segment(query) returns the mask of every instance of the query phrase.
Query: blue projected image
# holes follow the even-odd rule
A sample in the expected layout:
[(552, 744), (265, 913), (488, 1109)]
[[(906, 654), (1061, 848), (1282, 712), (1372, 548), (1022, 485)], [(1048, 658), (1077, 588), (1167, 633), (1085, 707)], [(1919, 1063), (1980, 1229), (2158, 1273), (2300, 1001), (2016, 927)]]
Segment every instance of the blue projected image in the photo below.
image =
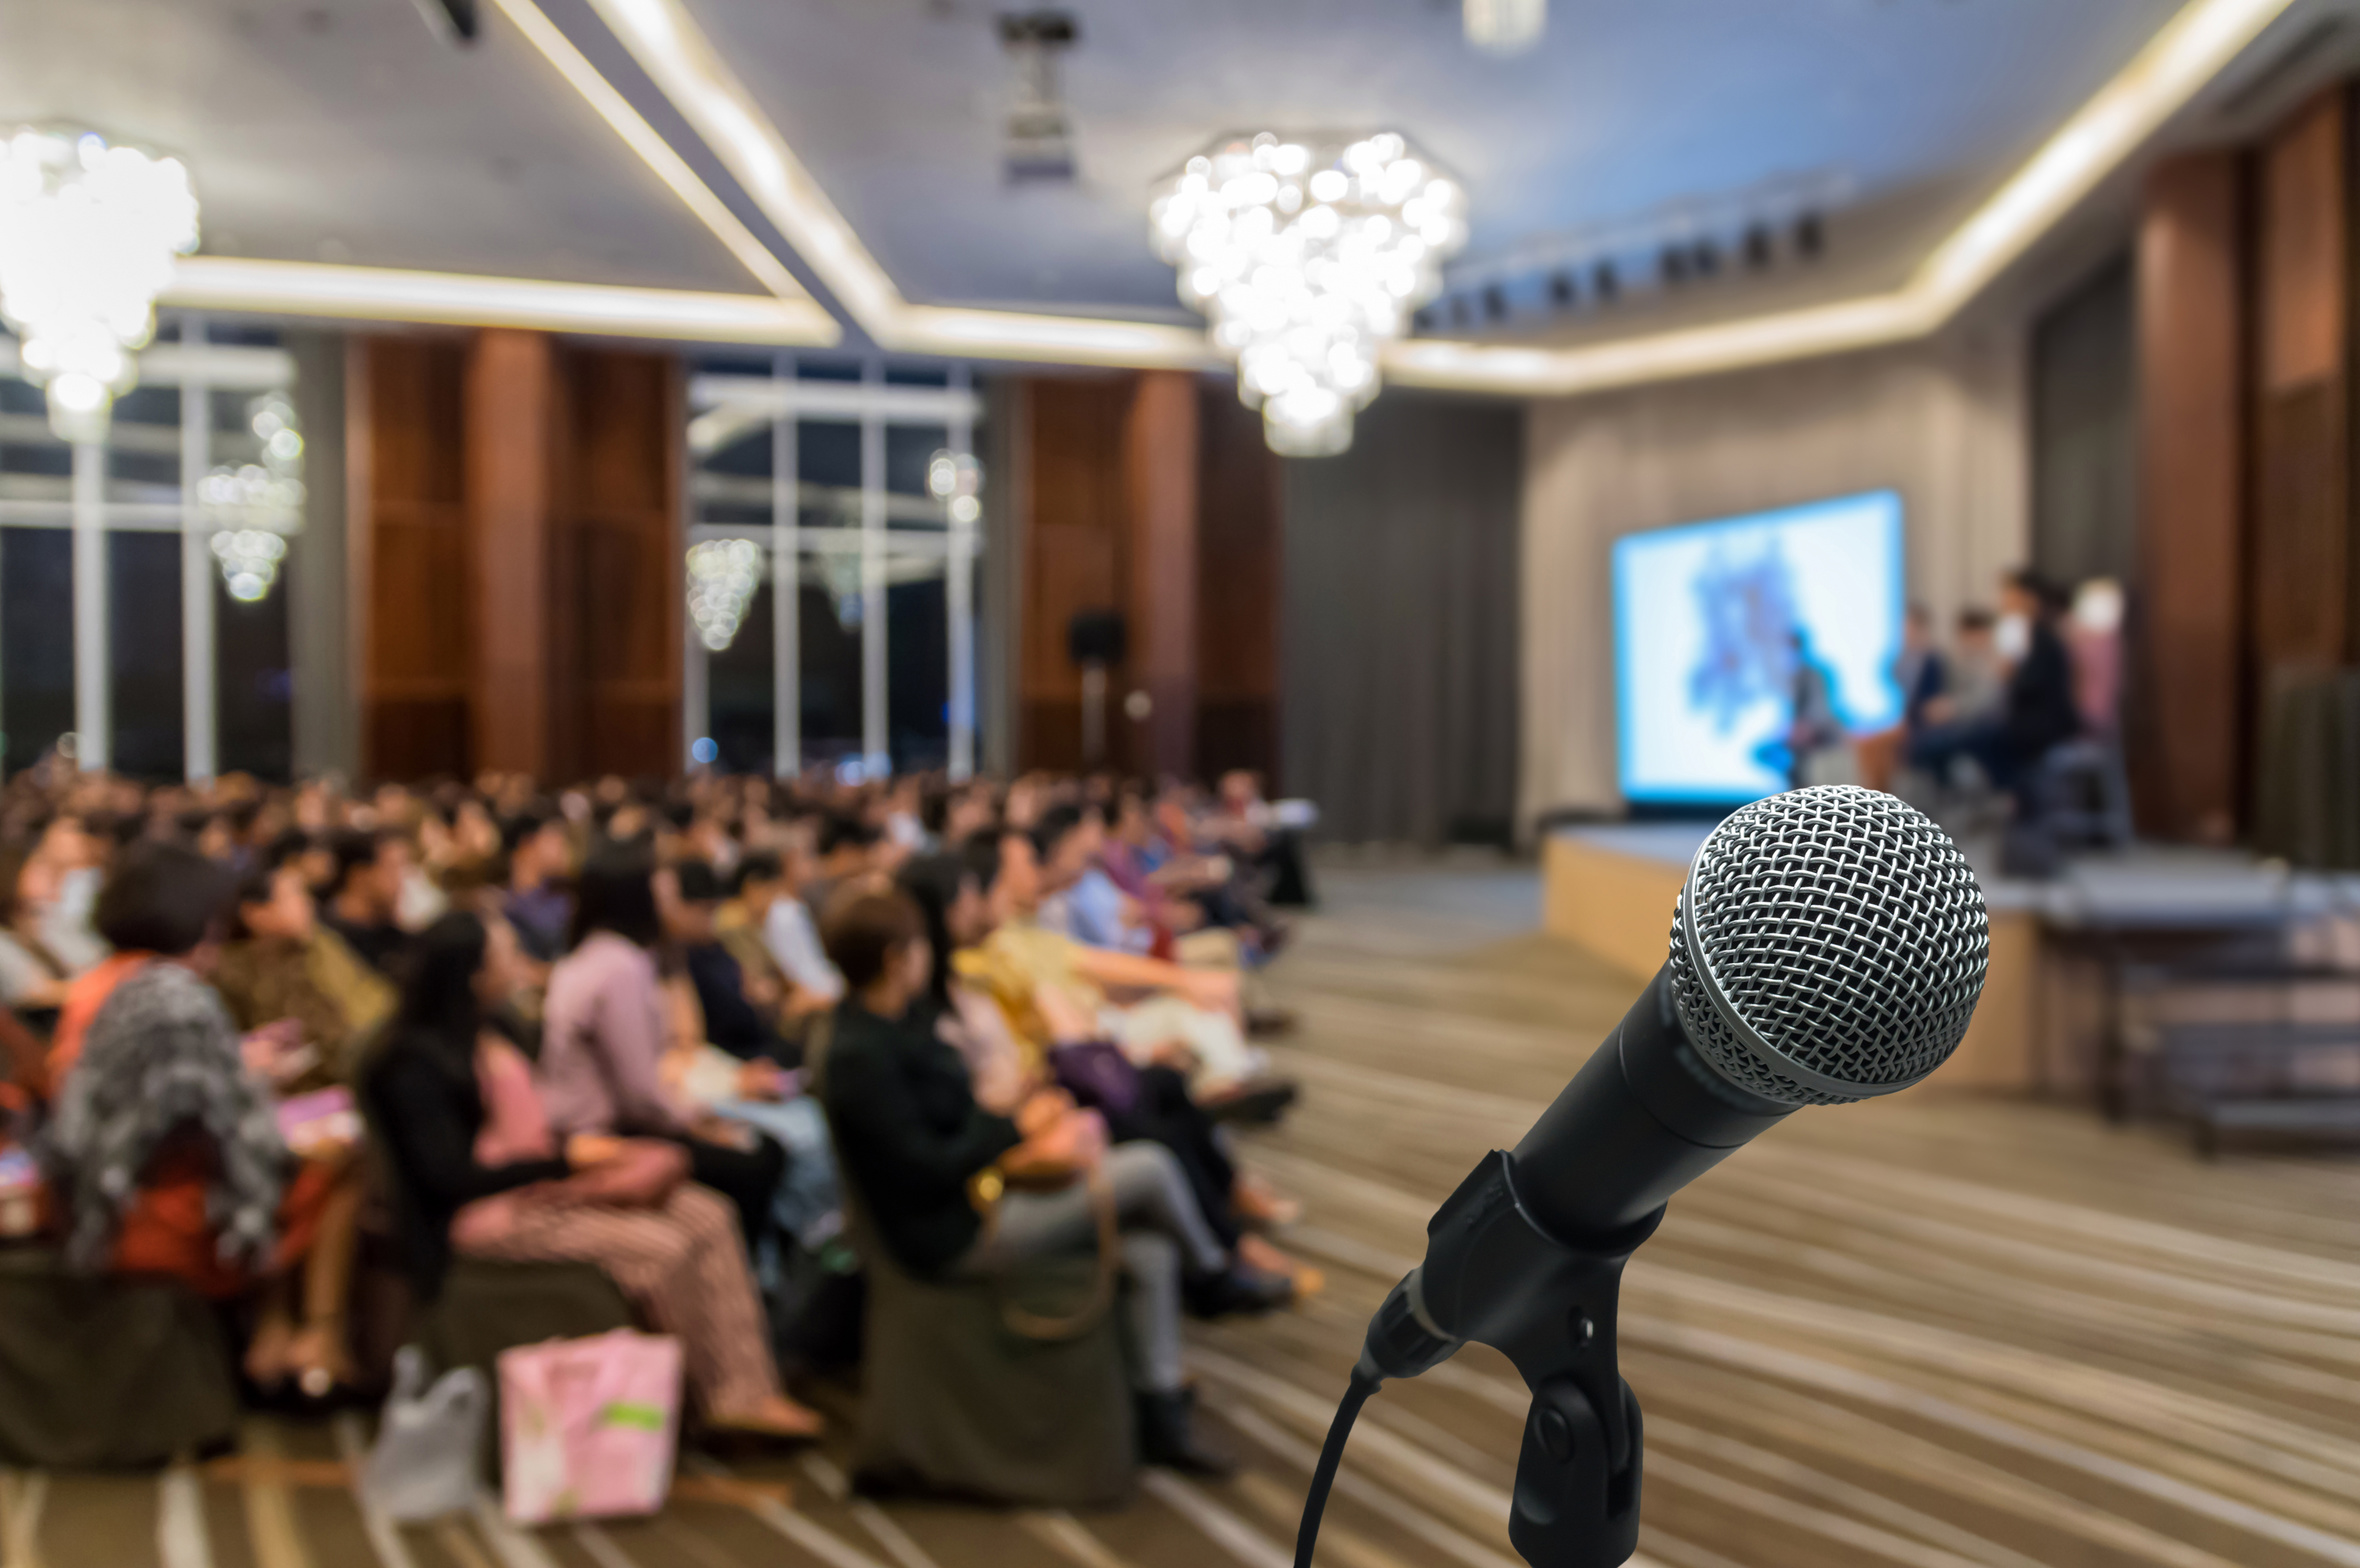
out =
[(1897, 724), (1904, 701), (1892, 674), (1903, 632), (1902, 502), (1887, 490), (1627, 536), (1613, 548), (1620, 780), (1625, 799), (1644, 804), (1736, 804), (1784, 789), (1791, 782), (1785, 744), (1806, 672), (1817, 671), (1837, 723), (1857, 734)]

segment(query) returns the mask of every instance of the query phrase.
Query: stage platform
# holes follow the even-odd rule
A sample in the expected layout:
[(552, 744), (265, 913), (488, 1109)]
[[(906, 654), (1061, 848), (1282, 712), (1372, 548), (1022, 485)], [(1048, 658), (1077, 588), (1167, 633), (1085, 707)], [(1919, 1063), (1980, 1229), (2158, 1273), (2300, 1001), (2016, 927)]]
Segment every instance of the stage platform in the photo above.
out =
[[(2351, 877), (2298, 876), (2240, 854), (2145, 847), (2075, 862), (2055, 881), (2035, 882), (1998, 875), (1996, 847), (1966, 836), (1961, 843), (1975, 867), (1991, 912), (1992, 967), (1973, 1027), (1954, 1058), (1918, 1092), (1956, 1091), (2085, 1093), (2094, 1091), (2109, 981), (2095, 968), (2114, 945), (2182, 934), (2191, 939), (2252, 933), (2258, 941), (2303, 922), (2360, 909), (2360, 885)], [(1651, 975), (1664, 960), (1676, 902), (1689, 865), (1712, 825), (1700, 822), (1583, 825), (1558, 829), (1543, 841), (1544, 927), (1637, 978)]]

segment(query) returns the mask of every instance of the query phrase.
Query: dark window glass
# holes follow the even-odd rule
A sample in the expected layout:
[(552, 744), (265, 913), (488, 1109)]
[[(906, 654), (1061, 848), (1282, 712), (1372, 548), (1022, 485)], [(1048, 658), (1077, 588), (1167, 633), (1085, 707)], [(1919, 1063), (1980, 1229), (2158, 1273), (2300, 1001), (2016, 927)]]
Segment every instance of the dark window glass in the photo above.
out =
[(797, 478), (801, 484), (858, 489), (862, 482), (860, 452), (861, 429), (858, 424), (802, 420), (797, 425)]
[(217, 570), (209, 570), (216, 617), (216, 722), (218, 766), (222, 772), (246, 771), (268, 780), (283, 781), (292, 778), (292, 678), (289, 631), (289, 600), (292, 566), (306, 545), (302, 535), (289, 539), (289, 554), (271, 591), (259, 602), (242, 603), (230, 597)]
[[(806, 551), (799, 596), (800, 720), (804, 763), (831, 763), (861, 752), (863, 747), (862, 604), (859, 582), (859, 557), (856, 552)], [(814, 522), (807, 513), (805, 527)]]
[(884, 381), (889, 385), (943, 388), (949, 385), (948, 368), (937, 366), (900, 366), (890, 365), (885, 368)]
[(72, 589), (72, 536), (68, 530), (47, 528), (0, 528), (0, 728), (5, 730), (5, 765), (11, 773), (37, 762), (74, 724), (74, 660), (71, 621)]
[[(118, 772), (144, 779), (181, 778), (184, 767), (181, 583), (181, 535), (173, 533), (117, 531), (108, 533), (109, 601), (108, 632), (111, 666), (111, 766)], [(71, 605), (65, 615), (70, 643)]]
[(933, 453), (950, 447), (949, 432), (945, 426), (897, 425), (886, 428), (886, 463), (885, 486), (890, 493), (908, 496), (929, 496), (928, 467)]
[[(948, 632), (945, 578), (941, 559), (900, 557), (887, 590), (888, 725), (893, 766), (902, 772), (937, 769), (948, 761)], [(900, 577), (921, 569), (927, 574), (904, 582)]]
[(862, 379), (863, 368), (859, 360), (851, 361), (798, 358), (796, 365), (797, 380), (856, 382)]
[(765, 581), (757, 590), (729, 648), (707, 654), (707, 686), (710, 735), (718, 747), (717, 767), (732, 773), (771, 773), (775, 740), (774, 585)]

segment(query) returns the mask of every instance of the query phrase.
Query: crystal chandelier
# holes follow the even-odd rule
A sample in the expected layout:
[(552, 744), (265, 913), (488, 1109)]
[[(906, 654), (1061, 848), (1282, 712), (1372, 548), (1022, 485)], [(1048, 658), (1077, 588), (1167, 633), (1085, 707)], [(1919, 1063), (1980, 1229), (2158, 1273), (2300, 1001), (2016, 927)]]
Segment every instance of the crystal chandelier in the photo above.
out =
[(302, 477), (304, 445), (293, 406), (283, 394), (270, 391), (247, 404), (248, 423), (259, 448), (260, 462), (218, 465), (197, 482), (198, 502), (202, 522), (214, 531), (210, 544), (232, 599), (253, 603), (267, 596), (288, 549), (284, 536), (300, 528), (306, 492)]
[(734, 640), (761, 579), (762, 549), (755, 541), (739, 538), (702, 541), (688, 548), (688, 610), (704, 647), (711, 652), (725, 651)]
[(945, 449), (937, 449), (929, 458), (927, 477), (929, 493), (944, 503), (948, 517), (953, 523), (972, 524), (981, 517), (980, 493), (983, 476), (981, 462), (971, 454)]
[(21, 363), (28, 378), (46, 386), (52, 426), (61, 439), (81, 443), (104, 439), (113, 399), (137, 379), (132, 353), (153, 335), (153, 301), (171, 279), (174, 256), (195, 250), (199, 210), (183, 164), (86, 134), (25, 127), (0, 140), (0, 313), (22, 338)]
[(1537, 43), (1545, 30), (1548, 0), (1462, 0), (1462, 18), (1466, 40), (1480, 50), (1503, 56), (1520, 54)]
[(1211, 320), (1215, 344), (1238, 362), (1240, 398), (1263, 412), (1268, 445), (1283, 456), (1324, 456), (1349, 448), (1355, 412), (1376, 396), (1380, 346), (1404, 333), (1411, 313), (1439, 290), (1439, 262), (1463, 245), (1467, 234), (1459, 188), (1412, 154), (1402, 136), (1388, 132), (1358, 138), (1234, 139), (1192, 159), (1151, 206), (1152, 230), (1159, 254), (1177, 268), (1180, 298)]

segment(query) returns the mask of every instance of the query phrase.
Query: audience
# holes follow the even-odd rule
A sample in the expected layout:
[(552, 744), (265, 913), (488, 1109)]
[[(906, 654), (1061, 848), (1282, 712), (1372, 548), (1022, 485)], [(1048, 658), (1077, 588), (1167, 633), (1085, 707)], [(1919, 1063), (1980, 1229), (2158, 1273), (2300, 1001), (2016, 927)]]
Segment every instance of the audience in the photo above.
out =
[(516, 1261), (578, 1261), (596, 1264), (646, 1313), (653, 1326), (682, 1340), (687, 1381), (715, 1427), (793, 1438), (814, 1436), (822, 1418), (783, 1394), (766, 1340), (766, 1319), (727, 1201), (693, 1181), (679, 1145), (576, 1132), (560, 1143), (522, 1055), (488, 1027), (489, 1012), (524, 981), (520, 945), (506, 921), (453, 912), (440, 918), (421, 938), (392, 1041), (371, 1076), (371, 1102), (400, 1174), (400, 1220), (414, 1277), (425, 1298), (437, 1293), (451, 1253)]
[[(238, 1310), (251, 1381), (327, 1398), (382, 1371), (356, 1365), (345, 1322), (361, 1231), (431, 1305), (456, 1259), (578, 1261), (606, 1270), (650, 1324), (685, 1340), (691, 1388), (712, 1425), (800, 1440), (821, 1424), (782, 1390), (766, 1336), (843, 1254), (840, 1171), (858, 1186), (901, 1266), (928, 1277), (987, 1277), (1092, 1243), (1091, 1180), (1116, 1198), (1143, 1451), (1156, 1462), (1208, 1468), (1180, 1374), (1179, 1314), (1269, 1310), (1320, 1286), (1265, 1233), (1294, 1207), (1242, 1169), (1222, 1120), (1276, 1115), (1289, 1097), (1246, 1042), (1243, 984), (1285, 934), (1268, 909), (1283, 835), (1248, 777), (1210, 798), (1186, 786), (1030, 776), (1007, 784), (698, 778), (661, 789), (605, 778), (542, 797), (531, 780), (492, 774), (469, 785), (269, 788), (247, 778), (149, 788), (51, 758), (0, 788), (0, 1065), (36, 1143), (66, 1259), (84, 1273), (165, 1273)], [(383, 1158), (358, 1161), (356, 1100)], [(828, 1060), (806, 1091), (806, 1048)]]

